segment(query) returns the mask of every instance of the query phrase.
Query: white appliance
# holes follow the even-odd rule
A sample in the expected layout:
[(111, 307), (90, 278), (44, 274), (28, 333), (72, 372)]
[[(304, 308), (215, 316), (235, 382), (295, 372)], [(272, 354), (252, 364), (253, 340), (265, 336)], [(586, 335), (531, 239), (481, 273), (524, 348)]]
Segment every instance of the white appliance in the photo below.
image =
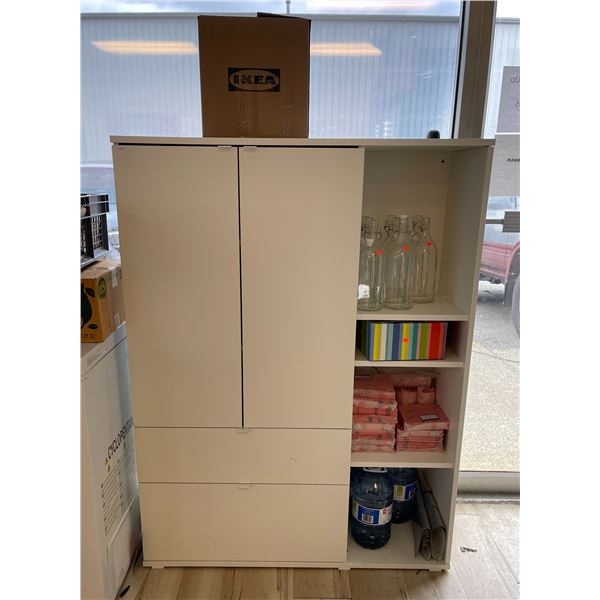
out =
[(130, 398), (126, 331), (124, 323), (101, 344), (81, 344), (81, 586), (82, 600), (113, 600), (127, 572), (140, 539), (141, 530), (133, 428)]

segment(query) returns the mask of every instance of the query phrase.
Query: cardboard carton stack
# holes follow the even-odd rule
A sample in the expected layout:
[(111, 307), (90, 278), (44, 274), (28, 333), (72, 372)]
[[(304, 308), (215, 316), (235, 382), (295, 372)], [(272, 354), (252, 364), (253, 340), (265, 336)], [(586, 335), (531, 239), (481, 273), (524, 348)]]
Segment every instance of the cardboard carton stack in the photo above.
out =
[(352, 445), (352, 452), (394, 452), (395, 446), (395, 433), (398, 416), (395, 390), (389, 378), (383, 374), (376, 374), (366, 375), (356, 374), (354, 381)]
[(103, 341), (119, 326), (125, 321), (122, 274), (120, 261), (105, 259), (94, 264), (81, 272), (81, 343), (98, 343)]

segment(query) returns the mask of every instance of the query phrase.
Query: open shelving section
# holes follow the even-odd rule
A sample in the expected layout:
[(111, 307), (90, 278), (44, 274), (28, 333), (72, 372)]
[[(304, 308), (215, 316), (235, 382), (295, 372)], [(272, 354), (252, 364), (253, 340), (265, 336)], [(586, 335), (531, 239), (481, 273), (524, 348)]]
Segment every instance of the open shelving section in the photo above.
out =
[(382, 548), (375, 550), (362, 548), (353, 539), (350, 532), (348, 532), (347, 567), (353, 567), (375, 569), (411, 569), (442, 570), (449, 568), (449, 564), (445, 561), (426, 560), (415, 554), (414, 541), (411, 522), (401, 524), (392, 524), (392, 530), (390, 541)]
[(431, 218), (431, 235), (438, 248), (435, 301), (428, 304), (415, 304), (407, 310), (356, 311), (357, 326), (363, 321), (386, 322), (420, 321), (449, 323), (444, 360), (367, 360), (361, 349), (355, 348), (354, 367), (373, 367), (379, 372), (397, 372), (408, 369), (424, 369), (436, 375), (436, 400), (450, 420), (450, 427), (445, 436), (444, 452), (351, 452), (351, 467), (424, 468), (446, 526), (446, 553), (443, 561), (427, 561), (416, 552), (411, 523), (393, 524), (390, 541), (383, 548), (376, 550), (362, 549), (348, 533), (347, 563), (350, 567), (373, 568), (403, 568), (436, 570), (449, 568), (460, 456), (479, 273), (480, 251), (484, 227), (492, 150), (492, 144), (476, 147), (463, 148), (449, 140), (443, 151), (423, 152), (422, 148), (391, 147), (366, 148), (363, 197), (363, 215), (375, 217), (381, 225), (388, 214), (422, 215)]

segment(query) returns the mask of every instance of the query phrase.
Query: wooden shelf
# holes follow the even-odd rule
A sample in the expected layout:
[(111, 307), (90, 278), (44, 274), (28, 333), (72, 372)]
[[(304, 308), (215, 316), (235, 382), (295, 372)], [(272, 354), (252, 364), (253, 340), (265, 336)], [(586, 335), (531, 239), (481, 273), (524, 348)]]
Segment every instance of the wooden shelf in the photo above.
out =
[(422, 468), (454, 468), (454, 459), (446, 449), (442, 452), (412, 452), (404, 451), (391, 453), (385, 452), (353, 452), (351, 455), (351, 467), (399, 467)]
[(390, 360), (382, 361), (370, 361), (366, 359), (364, 355), (359, 349), (355, 349), (355, 366), (384, 367), (401, 367), (414, 368), (418, 367), (423, 368), (460, 368), (464, 367), (464, 362), (459, 359), (455, 352), (451, 349), (447, 347), (444, 360), (408, 360), (394, 361)]
[(411, 309), (400, 311), (395, 311), (387, 309), (372, 312), (362, 311), (357, 311), (357, 320), (390, 321), (468, 321), (468, 315), (448, 300), (441, 300), (438, 302), (423, 304), (416, 304)]
[(363, 548), (356, 543), (348, 530), (348, 546), (346, 566), (352, 568), (382, 568), (413, 569), (424, 569), (435, 570), (448, 569), (449, 565), (443, 561), (428, 561), (419, 555), (415, 556), (414, 539), (411, 522), (400, 524), (392, 524), (392, 532), (389, 542), (382, 548), (375, 550)]

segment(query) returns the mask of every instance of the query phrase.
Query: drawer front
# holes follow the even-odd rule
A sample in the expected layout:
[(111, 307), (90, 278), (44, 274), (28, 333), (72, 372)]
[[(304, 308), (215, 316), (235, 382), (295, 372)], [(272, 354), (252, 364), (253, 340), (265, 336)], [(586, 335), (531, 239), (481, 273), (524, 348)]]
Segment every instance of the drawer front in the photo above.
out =
[(346, 560), (349, 485), (252, 485), (242, 488), (233, 484), (145, 484), (140, 485), (145, 560), (168, 561), (307, 561), (340, 562)]
[(136, 428), (136, 444), (138, 475), (140, 482), (242, 483), (313, 484), (347, 484), (349, 480), (351, 448), (351, 430), (254, 429)]

